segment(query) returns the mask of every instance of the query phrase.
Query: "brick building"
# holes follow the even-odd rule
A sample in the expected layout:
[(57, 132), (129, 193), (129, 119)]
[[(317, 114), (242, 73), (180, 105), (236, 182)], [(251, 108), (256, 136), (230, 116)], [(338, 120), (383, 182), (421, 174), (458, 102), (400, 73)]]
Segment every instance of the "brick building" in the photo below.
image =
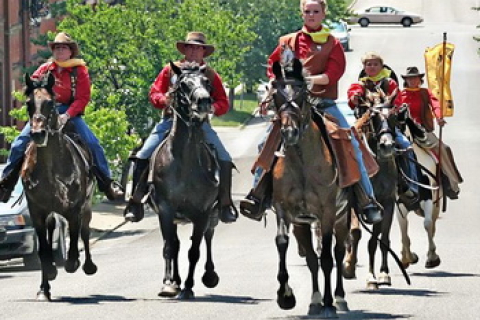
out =
[[(20, 104), (13, 99), (11, 92), (22, 88), (20, 80), (23, 75), (24, 68), (32, 65), (37, 57), (37, 50), (40, 49), (29, 40), (36, 38), (50, 30), (55, 30), (56, 23), (49, 13), (49, 6), (51, 3), (60, 2), (60, 0), (0, 0), (0, 113), (0, 126), (17, 125), (21, 127), (23, 123), (16, 124), (13, 119), (9, 116), (9, 111), (13, 108), (20, 107)], [(2, 137), (0, 137), (0, 147), (7, 147)]]

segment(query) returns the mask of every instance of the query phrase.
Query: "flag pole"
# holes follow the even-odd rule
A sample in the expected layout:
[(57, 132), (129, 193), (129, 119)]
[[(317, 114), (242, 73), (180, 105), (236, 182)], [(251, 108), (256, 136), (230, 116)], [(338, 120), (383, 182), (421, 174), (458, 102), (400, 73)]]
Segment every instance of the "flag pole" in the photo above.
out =
[[(447, 33), (445, 31), (443, 34), (442, 61), (442, 78), (440, 82), (440, 119), (443, 119), (444, 115), (443, 113), (444, 107), (444, 96), (445, 74), (446, 52)], [(440, 204), (440, 191), (442, 188), (442, 175), (441, 177), (442, 171), (442, 154), (441, 156), (443, 145), (442, 147), (443, 141), (443, 124), (439, 126), (439, 134), (438, 153), (438, 157), (437, 180), (439, 188), (437, 193), (436, 206), (438, 207)]]

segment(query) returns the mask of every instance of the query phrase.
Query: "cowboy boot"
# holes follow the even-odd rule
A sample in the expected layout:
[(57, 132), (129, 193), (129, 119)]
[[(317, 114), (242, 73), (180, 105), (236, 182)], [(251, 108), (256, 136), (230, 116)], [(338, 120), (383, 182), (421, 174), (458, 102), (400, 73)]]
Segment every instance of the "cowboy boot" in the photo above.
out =
[(94, 165), (92, 169), (97, 181), (99, 190), (105, 194), (107, 198), (111, 201), (119, 200), (124, 198), (124, 190), (118, 182), (113, 181), (110, 177), (106, 176)]
[(260, 221), (264, 215), (265, 211), (270, 207), (271, 197), (271, 186), (272, 182), (270, 173), (266, 173), (261, 176), (257, 184), (250, 191), (246, 198), (240, 201), (240, 213), (248, 218), (258, 221)]
[(359, 216), (365, 223), (370, 224), (375, 224), (382, 221), (383, 217), (383, 209), (381, 205), (373, 198), (368, 196), (361, 185), (357, 183), (353, 185), (353, 189), (356, 200), (361, 211)]
[(12, 170), (5, 175), (3, 177), (0, 182), (0, 201), (6, 203), (8, 202), (10, 198), (16, 184), (18, 180), (20, 172), (23, 162), (23, 158), (21, 158), (14, 166)]
[(219, 206), (219, 217), (222, 222), (226, 223), (230, 223), (235, 222), (238, 217), (238, 212), (233, 203), (231, 196), (232, 174), (233, 163), (229, 161), (219, 161), (220, 167), (220, 180), (218, 200)]
[(133, 174), (133, 187), (132, 194), (124, 211), (125, 220), (132, 222), (138, 222), (142, 220), (144, 216), (144, 206), (141, 200), (143, 198), (145, 191), (145, 185), (144, 181), (147, 176), (149, 161), (148, 159), (141, 159), (137, 158), (135, 162), (135, 166)]

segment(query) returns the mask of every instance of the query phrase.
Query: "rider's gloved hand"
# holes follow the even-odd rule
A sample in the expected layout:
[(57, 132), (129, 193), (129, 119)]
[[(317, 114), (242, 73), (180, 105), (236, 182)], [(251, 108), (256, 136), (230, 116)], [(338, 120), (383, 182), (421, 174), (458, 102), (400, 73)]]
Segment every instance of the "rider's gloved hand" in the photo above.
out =
[(63, 114), (62, 114), (58, 117), (58, 121), (60, 125), (65, 125), (70, 118), (70, 115), (67, 113)]

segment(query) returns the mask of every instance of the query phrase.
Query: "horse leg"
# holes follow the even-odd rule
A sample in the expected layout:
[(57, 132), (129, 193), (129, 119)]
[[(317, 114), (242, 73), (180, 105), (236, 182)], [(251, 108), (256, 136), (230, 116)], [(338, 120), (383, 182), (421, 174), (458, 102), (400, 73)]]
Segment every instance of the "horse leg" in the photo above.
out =
[(40, 289), (37, 293), (37, 300), (42, 301), (51, 301), (51, 297), (49, 280), (55, 279), (57, 271), (53, 264), (53, 256), (51, 244), (47, 239), (47, 232), (46, 228), (45, 221), (41, 221), (40, 223), (36, 223), (35, 228), (38, 239), (39, 246), (38, 251), (39, 258), (41, 262), (42, 275), (42, 279)]
[(399, 211), (397, 215), (397, 219), (400, 227), (401, 235), (402, 248), (401, 252), (402, 256), (401, 260), (404, 268), (409, 268), (410, 264), (414, 264), (418, 262), (418, 258), (417, 254), (411, 251), (411, 243), (410, 238), (408, 234), (408, 210), (402, 205), (399, 206)]
[(319, 271), (318, 257), (313, 246), (313, 243), (311, 226), (307, 224), (300, 225), (293, 225), (293, 233), (299, 245), (304, 249), (307, 265), (311, 274), (312, 282), (312, 295), (308, 313), (310, 315), (316, 315), (320, 314), (322, 306), (322, 299), (321, 295), (319, 291), (318, 280), (318, 269)]
[(277, 251), (279, 255), (279, 268), (277, 276), (280, 286), (277, 292), (277, 302), (278, 306), (282, 309), (287, 310), (294, 308), (296, 304), (296, 300), (293, 291), (288, 284), (289, 274), (286, 265), (286, 255), (288, 247), (289, 241), (288, 230), (288, 226), (283, 217), (283, 210), (276, 206), (277, 218), (277, 233), (275, 241), (277, 247)]
[(428, 239), (428, 247), (427, 260), (425, 266), (427, 268), (434, 268), (440, 265), (441, 261), (439, 256), (436, 253), (436, 246), (434, 240), (436, 224), (436, 220), (438, 219), (440, 209), (440, 205), (435, 205), (430, 202), (429, 210), (425, 210), (424, 227), (427, 233)]
[(194, 299), (194, 293), (192, 289), (194, 285), (194, 277), (195, 269), (199, 259), (200, 255), (200, 245), (205, 232), (207, 220), (203, 221), (195, 222), (193, 224), (193, 233), (191, 238), (192, 242), (191, 246), (188, 252), (189, 265), (189, 269), (187, 278), (185, 282), (185, 287), (180, 293), (178, 298), (182, 300), (189, 300)]
[(349, 311), (348, 305), (345, 299), (345, 293), (343, 283), (343, 263), (345, 256), (345, 250), (346, 252), (345, 243), (346, 238), (348, 235), (348, 229), (342, 231), (336, 228), (335, 233), (336, 241), (334, 250), (337, 269), (336, 279), (335, 300), (335, 306), (337, 310), (346, 312)]
[(384, 205), (384, 218), (382, 221), (381, 230), (381, 242), (380, 249), (381, 251), (382, 261), (380, 269), (380, 273), (378, 279), (378, 285), (391, 285), (391, 277), (389, 276), (388, 257), (388, 248), (390, 245), (390, 233), (393, 217), (394, 204), (392, 200), (385, 204)]
[(78, 216), (74, 216), (68, 220), (69, 226), (70, 243), (67, 260), (65, 264), (65, 268), (66, 272), (70, 273), (74, 273), (78, 268), (80, 266), (79, 255), (78, 243), (80, 228), (80, 219)]
[(214, 233), (214, 228), (209, 227), (205, 233), (204, 237), (206, 244), (206, 255), (207, 253), (205, 268), (205, 272), (202, 278), (202, 281), (205, 286), (209, 288), (213, 288), (217, 286), (219, 282), (219, 277), (215, 271), (215, 267), (213, 262), (212, 253), (212, 240)]
[[(333, 268), (332, 244), (333, 236), (333, 231), (334, 221), (330, 224), (323, 219), (322, 222), (322, 252), (320, 257), (321, 265), (324, 277), (324, 294), (323, 301), (324, 305), (321, 310), (320, 315), (321, 318), (336, 318), (337, 316), (336, 309), (333, 305), (332, 287), (331, 280), (331, 275)], [(335, 217), (335, 213), (332, 213), (333, 220)], [(325, 216), (329, 216), (325, 211), (324, 214)]]
[(173, 223), (173, 214), (167, 214), (163, 212), (158, 214), (164, 244), (163, 255), (165, 266), (163, 282), (163, 286), (161, 290), (158, 294), (158, 296), (165, 297), (174, 297), (178, 295), (180, 291), (181, 279), (179, 275), (178, 264), (178, 255), (180, 247), (180, 243), (177, 234), (177, 225)]
[(91, 257), (90, 246), (89, 247), (90, 231), (89, 225), (90, 223), (92, 214), (91, 210), (84, 210), (82, 222), (81, 227), (81, 237), (84, 244), (85, 257), (85, 261), (83, 267), (83, 271), (88, 275), (92, 275), (96, 273), (98, 268), (93, 262)]
[(367, 289), (374, 290), (378, 290), (378, 282), (376, 278), (375, 271), (375, 256), (377, 248), (377, 240), (380, 234), (381, 228), (381, 222), (380, 222), (373, 225), (371, 238), (368, 243), (369, 263), (369, 275), (367, 279)]
[(348, 246), (346, 252), (346, 256), (345, 261), (343, 267), (343, 275), (345, 279), (356, 279), (356, 268), (358, 252), (358, 245), (361, 238), (361, 231), (357, 215), (351, 211), (351, 229), (347, 239)]

